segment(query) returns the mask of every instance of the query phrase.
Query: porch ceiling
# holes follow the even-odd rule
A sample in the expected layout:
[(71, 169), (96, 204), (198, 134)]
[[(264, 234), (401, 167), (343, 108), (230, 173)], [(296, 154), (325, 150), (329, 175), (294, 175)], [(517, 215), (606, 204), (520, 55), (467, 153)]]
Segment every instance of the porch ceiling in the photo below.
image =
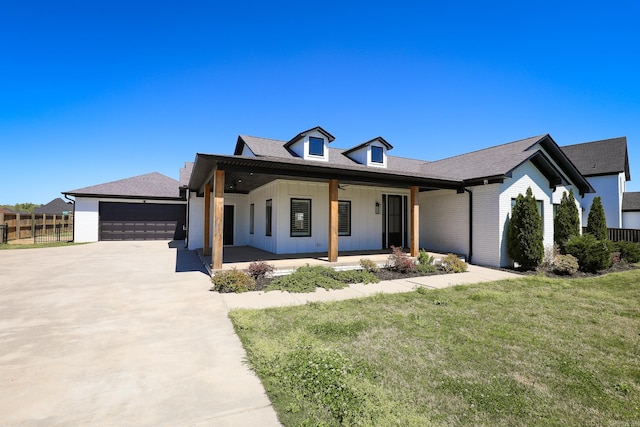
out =
[(302, 159), (284, 160), (270, 157), (250, 157), (197, 154), (189, 184), (189, 188), (193, 191), (202, 192), (206, 182), (211, 180), (213, 173), (216, 169), (225, 171), (225, 193), (247, 193), (276, 179), (296, 179), (306, 181), (325, 182), (330, 179), (338, 179), (341, 184), (346, 184), (391, 187), (403, 187), (418, 186), (421, 191), (436, 189), (454, 189), (459, 190), (463, 187), (462, 182), (435, 177), (413, 174), (408, 172), (387, 170), (373, 170), (369, 167), (363, 166), (346, 167), (322, 163), (312, 164)]

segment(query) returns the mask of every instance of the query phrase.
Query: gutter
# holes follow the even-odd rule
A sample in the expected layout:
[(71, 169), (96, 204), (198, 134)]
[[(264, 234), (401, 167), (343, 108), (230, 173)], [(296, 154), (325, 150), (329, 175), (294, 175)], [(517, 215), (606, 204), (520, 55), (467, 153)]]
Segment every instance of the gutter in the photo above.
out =
[(73, 224), (72, 237), (72, 241), (76, 242), (75, 241), (75, 229), (76, 223), (75, 208), (75, 200), (68, 197), (68, 194), (64, 193), (63, 194), (64, 198), (68, 200), (72, 203), (73, 207), (73, 217), (74, 219)]
[(471, 264), (473, 252), (473, 192), (466, 188), (463, 190), (469, 194), (469, 225), (468, 223), (469, 231), (469, 240), (468, 244), (469, 246), (468, 257), (467, 262)]

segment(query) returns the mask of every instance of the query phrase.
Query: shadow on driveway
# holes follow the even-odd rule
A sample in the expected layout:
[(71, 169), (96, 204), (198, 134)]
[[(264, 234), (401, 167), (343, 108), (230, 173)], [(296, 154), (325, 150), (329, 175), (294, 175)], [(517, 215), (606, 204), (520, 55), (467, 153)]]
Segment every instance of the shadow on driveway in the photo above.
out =
[(207, 275), (210, 275), (195, 251), (188, 250), (185, 246), (185, 242), (181, 240), (175, 240), (168, 243), (168, 247), (177, 249), (176, 253), (175, 272), (200, 272)]

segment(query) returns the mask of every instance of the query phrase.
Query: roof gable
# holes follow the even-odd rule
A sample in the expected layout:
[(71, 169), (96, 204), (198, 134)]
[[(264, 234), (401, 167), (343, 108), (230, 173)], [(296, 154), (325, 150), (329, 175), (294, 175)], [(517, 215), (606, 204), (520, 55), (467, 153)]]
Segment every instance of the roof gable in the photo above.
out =
[(631, 180), (630, 175), (626, 137), (618, 137), (609, 139), (576, 144), (560, 147), (571, 161), (584, 176), (594, 176), (624, 173), (627, 181)]
[(79, 189), (65, 192), (63, 194), (78, 196), (106, 197), (107, 196), (123, 198), (148, 198), (171, 199), (181, 199), (179, 187), (180, 183), (176, 180), (159, 173), (155, 172), (137, 176)]
[(377, 137), (372, 139), (363, 143), (362, 143), (343, 152), (344, 155), (347, 155), (351, 153), (361, 149), (375, 142), (378, 142), (383, 145), (386, 149), (386, 150), (390, 150), (394, 147), (392, 145), (388, 143), (385, 139), (380, 136)]
[(334, 142), (335, 137), (319, 126), (315, 127), (299, 133), (285, 144), (285, 148), (287, 148), (294, 144), (298, 141), (303, 138), (307, 135), (314, 132), (319, 132), (327, 138), (328, 143)]

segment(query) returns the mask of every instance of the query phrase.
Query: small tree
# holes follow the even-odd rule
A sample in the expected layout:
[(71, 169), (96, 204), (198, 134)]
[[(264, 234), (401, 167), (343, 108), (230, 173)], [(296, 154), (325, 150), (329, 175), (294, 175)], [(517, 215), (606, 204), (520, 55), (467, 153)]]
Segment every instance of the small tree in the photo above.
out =
[(526, 191), (526, 196), (519, 194), (512, 209), (511, 218), (508, 226), (507, 243), (507, 247), (508, 253), (511, 258), (525, 269), (532, 269), (538, 266), (542, 260), (544, 253), (542, 223), (542, 218), (537, 208), (537, 204), (530, 187)]
[(588, 220), (586, 232), (593, 235), (598, 240), (608, 240), (608, 232), (605, 214), (603, 206), (601, 202), (601, 197), (597, 195), (593, 200), (588, 216)]
[(570, 189), (569, 193), (564, 192), (554, 220), (554, 241), (562, 248), (569, 238), (575, 235), (580, 235), (580, 222), (579, 213), (575, 201), (573, 189)]

